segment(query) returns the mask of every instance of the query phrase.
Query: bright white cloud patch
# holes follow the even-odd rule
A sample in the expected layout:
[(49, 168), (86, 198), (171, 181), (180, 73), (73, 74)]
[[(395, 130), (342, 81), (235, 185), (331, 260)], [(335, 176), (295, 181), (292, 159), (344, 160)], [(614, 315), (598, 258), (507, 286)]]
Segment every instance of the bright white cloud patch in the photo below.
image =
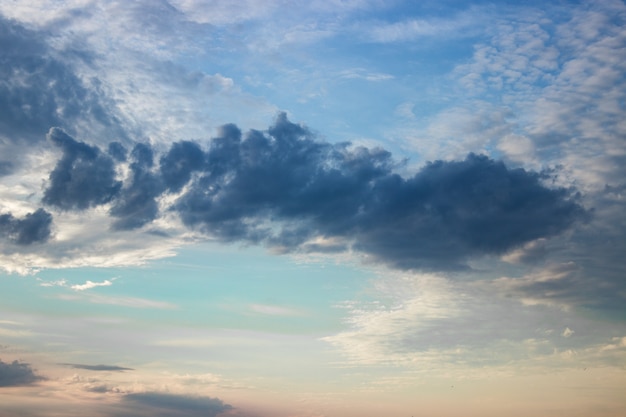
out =
[(562, 335), (562, 336), (567, 338), (572, 336), (575, 332), (568, 327), (567, 327), (563, 330)]
[(76, 291), (83, 291), (91, 289), (96, 287), (109, 286), (113, 284), (110, 280), (106, 280), (102, 282), (93, 282), (88, 280), (83, 284), (81, 284), (71, 285), (70, 288)]

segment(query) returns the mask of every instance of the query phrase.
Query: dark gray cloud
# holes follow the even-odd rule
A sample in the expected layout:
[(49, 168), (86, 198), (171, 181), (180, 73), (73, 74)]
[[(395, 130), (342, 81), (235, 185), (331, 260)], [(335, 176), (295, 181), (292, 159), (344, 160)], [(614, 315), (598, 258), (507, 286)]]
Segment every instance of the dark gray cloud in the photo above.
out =
[(189, 182), (192, 172), (203, 169), (205, 164), (205, 154), (197, 143), (186, 141), (181, 141), (173, 144), (170, 149), (160, 160), (160, 167), (161, 175), (165, 185), (170, 192), (179, 192), (185, 184)]
[(129, 394), (123, 397), (123, 403), (127, 408), (124, 415), (141, 416), (145, 415), (154, 416), (170, 416), (174, 415), (184, 417), (214, 417), (233, 408), (233, 407), (216, 398), (172, 394), (152, 392)]
[(44, 193), (43, 202), (66, 210), (75, 209), (84, 209), (109, 202), (119, 191), (121, 187), (121, 182), (115, 180), (115, 172), (113, 159), (99, 150), (99, 148), (75, 140), (59, 128), (51, 128), (47, 136), (49, 140), (63, 151), (63, 155), (50, 174), (48, 186)]
[(15, 165), (14, 162), (10, 161), (4, 161), (0, 160), (0, 176), (4, 176), (10, 174), (13, 170)]
[(41, 208), (32, 213), (29, 213), (20, 219), (15, 217), (11, 214), (4, 214), (0, 215), (0, 236), (7, 238), (10, 241), (19, 245), (29, 245), (35, 243), (42, 243), (47, 241), (51, 234), (52, 215)]
[(375, 199), (373, 205), (367, 208), (357, 231), (357, 242), (355, 247), (401, 268), (410, 268), (419, 266), (450, 267), (457, 265), (469, 256), (487, 254), (501, 254), (532, 240), (554, 236), (567, 229), (576, 221), (586, 219), (588, 214), (577, 202), (571, 191), (563, 188), (554, 189), (543, 186), (542, 175), (520, 169), (508, 169), (503, 163), (481, 156), (470, 154), (464, 161), (440, 162), (430, 163), (408, 181), (392, 175), (378, 182), (374, 188)]
[[(387, 151), (365, 149), (349, 150), (345, 144), (333, 145), (317, 141), (307, 129), (292, 123), (282, 114), (269, 130), (269, 135), (253, 130), (242, 140), (240, 131), (231, 125), (225, 127), (220, 137), (214, 139), (207, 154), (207, 172), (199, 178), (179, 200), (176, 207), (185, 223), (194, 227), (199, 226), (227, 241), (245, 240), (255, 242), (263, 241), (272, 245), (297, 246), (313, 235), (341, 235), (354, 228), (357, 213), (371, 197), (372, 181), (390, 172), (392, 165), (390, 155)], [(272, 221), (291, 223), (277, 235), (272, 234), (267, 223)]]
[(64, 121), (58, 111), (62, 108), (71, 113), (77, 112), (79, 108), (77, 99), (84, 98), (86, 91), (80, 86), (80, 82), (65, 65), (48, 55), (48, 49), (41, 34), (27, 29), (12, 21), (0, 17), (0, 45), (2, 52), (0, 56), (0, 125), (1, 132), (17, 139), (42, 140), (50, 126), (59, 125)]
[(82, 51), (61, 51), (53, 49), (47, 42), (50, 37), (49, 33), (27, 29), (15, 22), (0, 16), (0, 97), (0, 135), (5, 136), (11, 143), (30, 143), (44, 140), (46, 132), (53, 126), (60, 126), (67, 130), (85, 122), (93, 129), (105, 131), (122, 138), (126, 137), (119, 119), (113, 115), (114, 105), (102, 92), (97, 84), (87, 86), (76, 74), (74, 66), (77, 62), (88, 63), (91, 58), (89, 53)]
[(113, 224), (113, 228), (117, 230), (126, 230), (138, 228), (150, 222), (156, 218), (158, 214), (158, 205), (156, 199), (163, 191), (162, 181), (158, 175), (151, 172), (154, 162), (154, 157), (152, 148), (148, 145), (140, 143), (136, 145), (131, 153), (131, 160), (130, 169), (132, 173), (129, 186), (123, 188), (119, 196), (115, 201), (111, 209), (111, 215), (117, 218)]
[[(44, 202), (65, 209), (82, 209), (110, 202), (114, 230), (141, 228), (159, 216), (158, 198), (165, 192), (183, 192), (169, 209), (177, 212), (186, 225), (228, 242), (263, 244), (284, 251), (341, 251), (349, 246), (393, 267), (404, 269), (462, 269), (470, 257), (501, 254), (537, 239), (555, 236), (588, 217), (572, 189), (546, 187), (547, 175), (508, 167), (502, 162), (472, 153), (463, 161), (437, 161), (429, 163), (413, 176), (405, 179), (393, 171), (396, 165), (388, 151), (319, 141), (306, 127), (291, 122), (282, 113), (266, 132), (251, 131), (244, 135), (236, 125), (225, 125), (205, 152), (194, 142), (177, 142), (157, 160), (149, 144), (137, 144), (128, 157), (131, 174), (124, 185), (115, 180), (114, 159), (95, 147), (75, 140), (59, 129), (51, 129), (49, 139), (63, 150), (63, 155), (50, 175), (50, 183), (44, 194)], [(312, 238), (334, 238), (331, 246), (310, 243)], [(122, 146), (110, 145), (118, 161), (125, 158)]]
[(62, 363), (59, 365), (68, 366), (77, 369), (82, 369), (96, 371), (124, 371), (133, 370), (135, 369), (123, 367), (111, 365), (101, 365), (103, 364), (95, 365), (78, 364), (70, 363)]
[(308, 239), (318, 236), (338, 238), (354, 242), (353, 247), (395, 267), (402, 268), (460, 268), (470, 256), (502, 253), (535, 239), (559, 234), (588, 215), (568, 189), (545, 187), (543, 175), (521, 169), (509, 169), (502, 162), (471, 154), (463, 161), (438, 161), (430, 163), (411, 178), (406, 179), (392, 172), (394, 164), (389, 153), (380, 149), (350, 148), (345, 144), (331, 144), (317, 141), (309, 130), (288, 120), (282, 113), (267, 133), (252, 131), (244, 138), (234, 125), (226, 126), (208, 149), (206, 170), (176, 203), (176, 209), (187, 226), (200, 228), (227, 241), (244, 241), (280, 247), (286, 250), (301, 250)]
[(44, 378), (36, 375), (35, 373), (28, 363), (24, 363), (16, 361), (10, 363), (6, 363), (0, 360), (0, 387), (19, 386), (32, 384)]

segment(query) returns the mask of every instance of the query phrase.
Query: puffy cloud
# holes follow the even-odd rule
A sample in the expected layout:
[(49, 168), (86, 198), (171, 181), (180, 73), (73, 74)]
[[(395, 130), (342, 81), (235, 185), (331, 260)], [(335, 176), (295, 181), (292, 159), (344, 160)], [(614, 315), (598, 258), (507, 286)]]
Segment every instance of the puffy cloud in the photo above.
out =
[(405, 180), (392, 175), (378, 186), (377, 203), (370, 211), (370, 215), (358, 235), (358, 247), (400, 267), (411, 267), (430, 264), (439, 267), (444, 264), (455, 263), (471, 255), (502, 253), (538, 238), (552, 236), (569, 228), (573, 222), (585, 217), (585, 211), (569, 197), (570, 192), (565, 189), (549, 189), (542, 184), (541, 175), (521, 169), (508, 169), (504, 164), (485, 157), (471, 154), (463, 161), (430, 163), (412, 178)]
[(163, 190), (162, 182), (156, 173), (149, 172), (154, 163), (153, 158), (153, 150), (149, 145), (138, 143), (134, 148), (131, 154), (132, 163), (130, 164), (131, 176), (131, 181), (129, 186), (122, 189), (118, 199), (116, 200), (111, 209), (111, 214), (117, 218), (113, 224), (113, 229), (124, 230), (135, 229), (148, 223), (156, 218), (159, 210), (155, 198), (161, 194)]
[(193, 142), (187, 141), (173, 143), (170, 149), (160, 160), (160, 170), (163, 181), (168, 190), (172, 192), (179, 192), (190, 179), (193, 172), (202, 169), (205, 163), (205, 155), (199, 145)]
[(9, 241), (20, 245), (30, 245), (34, 243), (42, 243), (47, 241), (51, 234), (52, 215), (43, 209), (40, 208), (34, 212), (26, 214), (22, 219), (15, 218), (11, 213), (0, 215), (0, 236), (7, 237)]
[(109, 202), (119, 191), (121, 187), (121, 183), (115, 179), (114, 164), (112, 158), (100, 151), (97, 147), (88, 145), (83, 142), (78, 142), (59, 128), (51, 128), (48, 134), (48, 140), (63, 150), (63, 155), (50, 174), (48, 187), (45, 191), (43, 199), (44, 203), (66, 210), (75, 209), (84, 209)]
[[(626, 20), (626, 8), (622, 2), (600, 1), (588, 6), (563, 9), (558, 17), (548, 11), (525, 10), (535, 15), (531, 20), (517, 7), (509, 10), (508, 24), (494, 26), (488, 42), (476, 44), (473, 58), (466, 64), (457, 66), (455, 73), (464, 93), (474, 93), (475, 100), (470, 100), (464, 108), (473, 113), (477, 102), (488, 98), (495, 108), (506, 108), (510, 111), (506, 118), (498, 123), (500, 131), (485, 148), (495, 145), (511, 159), (529, 164), (533, 160), (546, 164), (561, 164), (567, 166), (582, 189), (597, 189), (624, 176), (624, 148), (622, 139), (626, 132), (623, 118), (626, 87), (626, 64), (620, 58), (626, 49), (623, 27)], [(489, 116), (481, 115), (485, 123), (489, 124)], [(478, 129), (481, 134), (488, 129)]]
[[(224, 129), (221, 136), (213, 140), (207, 156), (208, 172), (199, 178), (177, 202), (176, 207), (184, 222), (190, 226), (201, 225), (207, 232), (228, 241), (234, 240), (263, 241), (273, 246), (295, 247), (316, 233), (333, 233), (347, 227), (365, 199), (369, 186), (368, 181), (389, 170), (390, 162), (389, 153), (377, 150), (372, 151), (362, 148), (352, 152), (343, 147), (316, 141), (308, 130), (287, 120), (283, 113), (269, 130), (267, 135), (253, 130), (243, 140), (238, 129), (231, 125)], [(286, 227), (279, 233), (271, 233), (268, 223), (292, 222), (293, 229)]]
[(167, 209), (179, 215), (184, 224), (218, 239), (263, 244), (280, 251), (329, 251), (315, 244), (321, 239), (336, 242), (330, 250), (342, 250), (349, 246), (397, 268), (451, 269), (463, 267), (469, 257), (504, 253), (535, 240), (555, 236), (588, 216), (571, 190), (544, 186), (545, 175), (521, 169), (510, 169), (501, 162), (472, 153), (463, 161), (437, 161), (429, 163), (411, 177), (405, 178), (394, 172), (394, 163), (388, 151), (319, 141), (307, 127), (290, 122), (282, 112), (266, 132), (253, 130), (244, 135), (234, 124), (224, 125), (206, 152), (193, 142), (176, 142), (159, 160), (160, 166), (156, 168), (154, 151), (150, 145), (137, 143), (130, 154), (129, 175), (124, 185), (115, 179), (115, 161), (98, 148), (75, 140), (59, 129), (51, 129), (49, 139), (63, 149), (63, 155), (50, 175), (50, 183), (44, 194), (43, 202), (64, 209), (85, 209), (110, 202), (113, 230), (135, 229), (152, 222), (160, 215), (159, 205), (165, 194), (180, 193)]
[[(42, 201), (49, 209), (58, 208), (67, 213), (55, 214), (59, 226), (70, 211), (104, 206), (105, 226), (119, 233), (144, 228), (168, 216), (177, 215), (188, 228), (222, 240), (264, 244), (278, 251), (338, 251), (351, 248), (398, 268), (462, 268), (470, 257), (510, 252), (534, 240), (560, 235), (585, 214), (566, 189), (546, 187), (540, 174), (511, 168), (485, 157), (472, 155), (462, 160), (469, 150), (481, 149), (481, 140), (452, 152), (457, 161), (434, 161), (409, 178), (394, 173), (394, 163), (388, 151), (321, 142), (305, 127), (291, 122), (282, 114), (268, 131), (251, 130), (244, 135), (236, 125), (225, 125), (206, 151), (193, 141), (176, 142), (160, 156), (149, 144), (131, 145), (125, 133), (127, 126), (117, 115), (121, 108), (130, 119), (141, 120), (143, 130), (159, 140), (175, 133), (177, 137), (198, 137), (182, 126), (201, 126), (187, 121), (186, 117), (202, 105), (171, 106), (191, 94), (235, 94), (231, 78), (190, 71), (173, 63), (170, 56), (157, 55), (156, 36), (170, 46), (210, 29), (197, 27), (181, 33), (182, 39), (155, 29), (170, 16), (180, 27), (185, 9), (139, 2), (136, 6), (119, 5), (103, 8), (101, 12), (120, 16), (110, 21), (121, 23), (149, 11), (154, 12), (155, 22), (141, 22), (146, 31), (125, 39), (110, 31), (112, 50), (105, 50), (104, 43), (71, 43), (72, 36), (65, 32), (55, 43), (45, 34), (3, 19), (1, 37), (8, 46), (4, 87), (8, 114), (42, 102), (50, 105), (32, 113), (34, 120), (3, 119), (2, 134), (18, 133), (35, 141), (52, 125), (47, 138), (64, 153), (50, 174)], [(532, 56), (532, 77), (522, 85), (542, 79), (540, 71), (556, 71), (550, 51), (554, 46), (541, 29), (520, 24), (526, 29), (512, 43), (521, 47), (507, 56), (477, 49), (473, 64), (464, 68), (482, 78), (505, 64), (513, 70), (521, 65), (523, 54)], [(506, 112), (494, 112), (487, 106), (476, 123), (470, 117), (466, 123), (489, 127), (486, 141), (505, 138), (500, 145), (512, 158), (540, 151), (535, 134), (512, 135)], [(390, 28), (389, 42), (400, 40), (393, 34), (408, 28), (412, 38), (433, 28), (415, 20), (408, 20)], [(446, 32), (456, 32), (471, 19), (459, 13), (451, 22), (429, 21)], [(385, 73), (359, 69), (341, 74), (345, 77), (386, 78)], [(70, 18), (79, 33), (99, 30), (98, 24), (81, 26), (88, 15)], [(0, 161), (0, 174), (14, 171), (16, 161)], [(90, 47), (113, 60), (105, 64), (95, 52), (87, 53), (80, 49)], [(71, 138), (80, 132), (93, 141), (89, 144)], [(508, 32), (501, 35), (499, 46), (506, 46)], [(92, 75), (102, 76), (100, 84), (89, 81)], [(57, 31), (59, 22), (49, 22), (51, 31)], [(607, 56), (605, 49), (587, 51)], [(131, 71), (140, 62), (145, 71)], [(607, 47), (620, 46), (617, 38)], [(519, 145), (521, 136), (531, 142)], [(111, 135), (91, 135), (97, 130)], [(122, 183), (119, 173), (129, 173)], [(107, 138), (108, 148), (99, 148)], [(334, 242), (330, 247), (317, 242)]]
[(112, 285), (112, 281), (106, 280), (102, 282), (95, 282), (88, 280), (83, 284), (81, 284), (71, 285), (70, 288), (76, 291), (82, 291), (101, 286), (108, 286)]
[(28, 385), (43, 379), (42, 377), (36, 375), (28, 363), (23, 363), (16, 361), (10, 363), (6, 363), (0, 360), (0, 387)]
[(567, 189), (550, 189), (543, 184), (544, 176), (521, 169), (509, 169), (501, 162), (471, 154), (463, 161), (438, 161), (430, 163), (411, 178), (406, 179), (392, 172), (393, 162), (389, 153), (380, 149), (350, 148), (344, 144), (334, 145), (317, 141), (308, 129), (290, 122), (283, 113), (266, 134), (254, 130), (242, 139), (240, 131), (229, 125), (213, 143), (207, 154), (207, 171), (195, 181), (176, 203), (176, 208), (187, 226), (201, 226), (206, 232), (228, 241), (260, 242), (287, 250), (298, 250), (314, 237), (337, 237), (356, 242), (352, 247), (399, 268), (441, 268), (460, 267), (469, 256), (502, 253), (536, 239), (553, 236), (569, 228), (575, 221), (585, 218), (586, 214)]

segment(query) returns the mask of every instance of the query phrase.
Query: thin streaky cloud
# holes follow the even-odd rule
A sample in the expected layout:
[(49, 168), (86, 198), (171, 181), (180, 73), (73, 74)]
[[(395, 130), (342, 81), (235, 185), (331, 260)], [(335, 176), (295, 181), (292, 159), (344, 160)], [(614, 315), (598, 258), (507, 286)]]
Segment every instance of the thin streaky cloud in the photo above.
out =
[(117, 371), (121, 372), (126, 371), (131, 371), (135, 369), (131, 368), (123, 367), (112, 365), (101, 365), (103, 364), (97, 365), (77, 364), (71, 363), (60, 363), (59, 365), (67, 366), (76, 369), (80, 369), (96, 371)]
[(136, 297), (118, 296), (107, 296), (90, 293), (80, 295), (64, 294), (56, 296), (59, 299), (71, 301), (85, 301), (96, 304), (115, 305), (115, 306), (144, 309), (142, 308), (167, 309), (174, 309), (178, 308), (175, 304), (164, 301), (159, 301)]

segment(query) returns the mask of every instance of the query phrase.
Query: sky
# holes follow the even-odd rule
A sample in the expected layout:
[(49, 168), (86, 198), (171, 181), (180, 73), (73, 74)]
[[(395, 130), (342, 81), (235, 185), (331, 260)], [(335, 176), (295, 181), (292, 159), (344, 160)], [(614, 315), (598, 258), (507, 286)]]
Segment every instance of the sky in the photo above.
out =
[(0, 416), (188, 417), (571, 416), (624, 416), (626, 411), (626, 9), (624, 1), (477, 1), (325, 0), (304, 1), (138, 0), (0, 0)]

